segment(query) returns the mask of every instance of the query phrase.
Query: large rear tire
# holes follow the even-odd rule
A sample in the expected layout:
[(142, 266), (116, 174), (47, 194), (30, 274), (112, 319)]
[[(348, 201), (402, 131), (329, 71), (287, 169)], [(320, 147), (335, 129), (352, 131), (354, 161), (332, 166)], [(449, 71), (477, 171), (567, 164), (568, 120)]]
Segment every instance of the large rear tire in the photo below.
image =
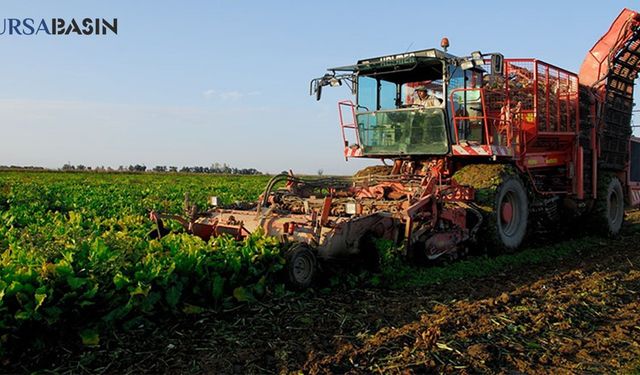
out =
[(592, 216), (593, 221), (596, 226), (596, 230), (607, 236), (614, 237), (618, 235), (621, 229), (624, 219), (624, 196), (622, 186), (619, 179), (614, 174), (606, 173), (599, 179), (598, 186), (598, 195)]

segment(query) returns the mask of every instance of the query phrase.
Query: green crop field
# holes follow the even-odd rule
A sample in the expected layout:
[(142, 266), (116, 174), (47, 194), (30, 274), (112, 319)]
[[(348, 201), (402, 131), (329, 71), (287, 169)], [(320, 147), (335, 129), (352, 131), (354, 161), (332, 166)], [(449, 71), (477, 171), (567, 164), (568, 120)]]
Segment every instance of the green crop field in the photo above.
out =
[(256, 235), (239, 244), (228, 238), (215, 238), (208, 244), (196, 237), (185, 234), (168, 235), (159, 241), (146, 238), (153, 225), (147, 216), (151, 209), (181, 214), (185, 195), (188, 191), (192, 202), (204, 208), (209, 196), (216, 195), (225, 203), (256, 199), (269, 178), (265, 176), (247, 177), (162, 174), (120, 174), (21, 172), (1, 172), (0, 180), (0, 332), (3, 342), (10, 342), (12, 338), (35, 332), (45, 333), (63, 330), (78, 333), (86, 345), (98, 344), (101, 330), (114, 324), (159, 311), (196, 311), (203, 306), (224, 306), (232, 301), (252, 299), (271, 290), (269, 275), (282, 268), (283, 261), (276, 240)]
[[(630, 210), (622, 236), (614, 240), (590, 236), (576, 236), (559, 241), (538, 241), (516, 253), (490, 257), (480, 253), (463, 260), (417, 268), (407, 264), (389, 242), (378, 241), (381, 263), (379, 272), (354, 271), (322, 274), (320, 283), (304, 294), (287, 293), (279, 272), (284, 268), (283, 250), (275, 239), (255, 234), (240, 244), (225, 236), (206, 241), (178, 231), (155, 241), (147, 237), (155, 224), (147, 217), (150, 210), (182, 214), (185, 193), (203, 210), (210, 195), (218, 196), (223, 204), (257, 200), (270, 177), (266, 176), (217, 176), (192, 174), (116, 173), (0, 172), (0, 372), (27, 372), (58, 368), (62, 372), (139, 372), (138, 362), (146, 363), (148, 372), (234, 372), (238, 365), (258, 374), (275, 367), (314, 373), (333, 371), (340, 373), (357, 363), (362, 372), (392, 372), (399, 367), (445, 371), (466, 368), (487, 372), (506, 366), (530, 372), (551, 366), (564, 366), (567, 357), (556, 354), (579, 342), (586, 347), (571, 365), (578, 369), (606, 370), (637, 367), (637, 346), (631, 346), (637, 330), (638, 253), (634, 246), (640, 238), (640, 212)], [(615, 355), (619, 361), (609, 367), (599, 367), (603, 357)], [(485, 342), (496, 342), (506, 354), (492, 354)], [(593, 327), (599, 335), (587, 335), (573, 325)], [(326, 346), (337, 337), (351, 341), (343, 346)], [(194, 366), (199, 350), (205, 350), (211, 355)], [(603, 313), (620, 323), (616, 326), (607, 326)], [(525, 367), (519, 358), (542, 358)], [(434, 337), (424, 349), (426, 332)], [(304, 331), (316, 332), (312, 335), (291, 334)], [(274, 338), (284, 346), (270, 346)], [(376, 355), (381, 350), (393, 355)], [(314, 347), (316, 355), (305, 352)]]

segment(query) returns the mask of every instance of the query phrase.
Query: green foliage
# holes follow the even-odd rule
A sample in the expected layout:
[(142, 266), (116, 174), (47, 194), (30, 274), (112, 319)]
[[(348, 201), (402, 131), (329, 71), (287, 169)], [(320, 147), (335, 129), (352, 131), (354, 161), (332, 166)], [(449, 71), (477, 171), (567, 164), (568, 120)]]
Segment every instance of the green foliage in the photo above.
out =
[[(248, 303), (270, 295), (282, 296), (285, 287), (272, 276), (284, 268), (284, 258), (277, 240), (257, 233), (240, 244), (229, 237), (213, 238), (207, 243), (197, 237), (181, 233), (171, 234), (159, 240), (148, 240), (147, 233), (154, 228), (146, 214), (152, 209), (181, 214), (185, 192), (189, 192), (194, 203), (205, 207), (209, 195), (218, 195), (225, 204), (235, 201), (256, 201), (269, 177), (242, 177), (104, 174), (26, 173), (0, 173), (0, 338), (0, 356), (11, 344), (11, 340), (23, 337), (25, 332), (66, 332), (87, 346), (98, 345), (104, 329), (116, 325), (133, 326), (152, 314), (165, 313), (199, 314), (209, 309), (224, 309), (239, 303)], [(331, 286), (345, 287), (364, 284), (400, 288), (414, 288), (466, 278), (479, 277), (525, 265), (557, 260), (579, 251), (598, 239), (586, 238), (537, 249), (530, 249), (508, 256), (471, 258), (444, 266), (418, 268), (408, 265), (397, 248), (389, 241), (377, 241), (381, 264), (381, 273), (342, 273), (329, 280)], [(496, 181), (487, 180), (486, 187), (491, 188)]]
[(8, 172), (0, 175), (0, 336), (20, 337), (23, 331), (62, 332), (75, 331), (85, 346), (99, 345), (99, 332), (104, 328), (150, 314), (178, 311), (189, 313), (200, 312), (204, 306), (221, 308), (238, 301), (250, 301), (278, 287), (272, 275), (282, 269), (284, 261), (277, 240), (256, 234), (239, 243), (228, 237), (213, 238), (209, 243), (188, 234), (171, 234), (159, 240), (148, 240), (147, 235), (154, 225), (146, 216), (151, 209), (181, 214), (185, 192), (189, 192), (192, 202), (204, 207), (210, 195), (218, 195), (223, 202), (255, 201), (267, 182), (267, 177), (242, 177), (102, 174), (26, 173)]
[(566, 258), (572, 254), (592, 248), (597, 248), (596, 244), (600, 243), (601, 239), (594, 237), (587, 237), (538, 248), (525, 249), (514, 254), (493, 257), (485, 256), (456, 261), (446, 265), (426, 267), (417, 267), (406, 263), (390, 241), (380, 241), (376, 244), (381, 255), (382, 263), (382, 271), (380, 276), (385, 284), (394, 288), (418, 288), (430, 285), (458, 280), (483, 277), (520, 267), (560, 260)]
[(88, 346), (98, 346), (100, 341), (99, 333), (95, 330), (91, 329), (86, 329), (82, 331), (79, 334), (82, 340), (83, 345)]
[(554, 262), (597, 249), (603, 239), (596, 237), (584, 237), (541, 247), (524, 249), (514, 254), (495, 256), (481, 256), (449, 262), (435, 262), (431, 265), (413, 265), (405, 259), (403, 251), (388, 240), (376, 240), (375, 244), (380, 257), (380, 271), (375, 273), (364, 271), (357, 273), (342, 273), (334, 275), (329, 281), (331, 287), (345, 286), (350, 288), (365, 285), (373, 287), (382, 287), (396, 289), (412, 289), (461, 280), (479, 278), (537, 264)]

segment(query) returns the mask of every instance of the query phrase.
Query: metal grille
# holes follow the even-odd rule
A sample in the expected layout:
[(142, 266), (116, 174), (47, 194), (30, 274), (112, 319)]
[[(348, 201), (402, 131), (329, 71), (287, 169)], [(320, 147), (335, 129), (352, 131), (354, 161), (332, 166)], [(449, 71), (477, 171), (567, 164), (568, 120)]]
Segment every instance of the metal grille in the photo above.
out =
[(534, 98), (535, 94), (534, 89), (534, 62), (530, 60), (526, 61), (508, 61), (506, 65), (507, 89), (510, 100), (513, 106), (519, 103), (522, 111), (533, 111), (534, 107)]
[(622, 169), (627, 161), (627, 145), (632, 132), (631, 127), (633, 100), (634, 82), (640, 69), (640, 28), (636, 28), (627, 42), (617, 51), (610, 61), (610, 67), (606, 83), (606, 101), (602, 117), (605, 123), (603, 128), (601, 141), (604, 166), (609, 168)]
[(566, 71), (552, 66), (542, 62), (537, 62), (537, 78), (536, 85), (538, 130), (546, 132), (576, 132), (578, 121), (578, 81), (577, 76)]

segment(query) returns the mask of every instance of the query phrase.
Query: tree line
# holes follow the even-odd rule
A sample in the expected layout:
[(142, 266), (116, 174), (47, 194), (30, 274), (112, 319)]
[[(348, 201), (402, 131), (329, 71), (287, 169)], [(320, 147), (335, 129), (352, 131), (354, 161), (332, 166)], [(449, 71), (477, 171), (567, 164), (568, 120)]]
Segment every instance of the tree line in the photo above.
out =
[(217, 174), (259, 175), (261, 172), (254, 168), (239, 168), (231, 167), (225, 163), (213, 163), (210, 167), (194, 166), (184, 166), (179, 168), (175, 166), (158, 165), (152, 168), (148, 168), (147, 166), (138, 164), (125, 166), (121, 165), (116, 168), (100, 166), (93, 167), (80, 164), (74, 165), (67, 163), (59, 170), (66, 171), (84, 171), (107, 172), (143, 172), (166, 173), (194, 173)]

